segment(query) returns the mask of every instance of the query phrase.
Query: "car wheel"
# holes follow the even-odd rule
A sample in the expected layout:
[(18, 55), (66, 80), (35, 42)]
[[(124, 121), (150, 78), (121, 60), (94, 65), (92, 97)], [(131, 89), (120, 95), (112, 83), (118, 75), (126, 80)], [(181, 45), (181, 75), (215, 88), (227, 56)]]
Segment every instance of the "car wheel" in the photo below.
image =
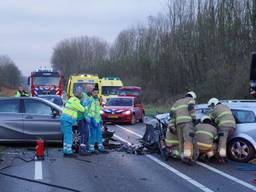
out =
[(137, 122), (135, 115), (133, 114), (131, 122), (132, 125), (136, 124), (136, 120)]
[(228, 146), (228, 154), (230, 158), (231, 159), (235, 161), (242, 162), (247, 162), (252, 159), (255, 155), (255, 151), (250, 142), (246, 141), (248, 140), (237, 138), (239, 139), (236, 139), (232, 140)]
[(142, 113), (142, 116), (140, 120), (141, 123), (144, 123), (144, 113)]

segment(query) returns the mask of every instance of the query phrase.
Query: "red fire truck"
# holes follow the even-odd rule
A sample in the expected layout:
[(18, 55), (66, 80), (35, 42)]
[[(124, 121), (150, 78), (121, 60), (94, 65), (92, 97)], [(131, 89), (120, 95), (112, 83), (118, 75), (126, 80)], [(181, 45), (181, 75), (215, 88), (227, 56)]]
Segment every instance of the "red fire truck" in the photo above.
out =
[(31, 73), (31, 75), (28, 79), (28, 83), (30, 86), (31, 96), (48, 95), (57, 95), (62, 96), (63, 90), (63, 83), (64, 77), (63, 73), (58, 71), (54, 71), (51, 69), (39, 69)]

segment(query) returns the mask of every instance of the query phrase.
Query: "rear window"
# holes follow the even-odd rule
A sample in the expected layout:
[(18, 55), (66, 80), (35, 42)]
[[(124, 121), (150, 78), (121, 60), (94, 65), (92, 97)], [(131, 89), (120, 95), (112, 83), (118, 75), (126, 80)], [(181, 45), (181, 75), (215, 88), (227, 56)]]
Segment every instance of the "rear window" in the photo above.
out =
[(107, 102), (106, 106), (132, 106), (133, 104), (133, 100), (129, 98), (110, 98)]
[(254, 123), (256, 122), (256, 118), (254, 112), (250, 111), (242, 110), (232, 110), (233, 115), (234, 115), (237, 122), (237, 123), (241, 124), (246, 123)]
[(0, 112), (4, 112), (17, 113), (19, 112), (19, 100), (1, 100), (0, 103)]

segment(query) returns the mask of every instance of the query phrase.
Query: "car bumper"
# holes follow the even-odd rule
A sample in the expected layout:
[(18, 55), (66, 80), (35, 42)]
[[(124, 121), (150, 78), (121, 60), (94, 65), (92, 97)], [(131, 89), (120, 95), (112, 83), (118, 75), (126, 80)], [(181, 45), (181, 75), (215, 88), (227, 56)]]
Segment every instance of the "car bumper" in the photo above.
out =
[(102, 117), (103, 122), (114, 122), (127, 123), (131, 122), (132, 118), (132, 115), (118, 114), (103, 114)]

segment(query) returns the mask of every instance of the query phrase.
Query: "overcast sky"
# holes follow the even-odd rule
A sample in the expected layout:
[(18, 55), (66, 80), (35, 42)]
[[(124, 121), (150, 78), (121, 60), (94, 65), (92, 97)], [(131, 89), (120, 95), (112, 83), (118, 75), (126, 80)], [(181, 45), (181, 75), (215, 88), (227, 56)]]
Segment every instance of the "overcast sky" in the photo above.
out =
[(130, 27), (147, 21), (147, 17), (151, 15), (155, 16), (165, 10), (166, 0), (6, 0), (0, 2), (0, 55), (7, 55), (11, 57), (20, 69), (24, 75), (28, 75), (33, 70), (41, 66), (50, 66), (50, 60), (53, 49), (59, 41), (66, 38), (80, 36), (84, 35), (100, 37), (112, 43), (117, 36), (119, 32)]

